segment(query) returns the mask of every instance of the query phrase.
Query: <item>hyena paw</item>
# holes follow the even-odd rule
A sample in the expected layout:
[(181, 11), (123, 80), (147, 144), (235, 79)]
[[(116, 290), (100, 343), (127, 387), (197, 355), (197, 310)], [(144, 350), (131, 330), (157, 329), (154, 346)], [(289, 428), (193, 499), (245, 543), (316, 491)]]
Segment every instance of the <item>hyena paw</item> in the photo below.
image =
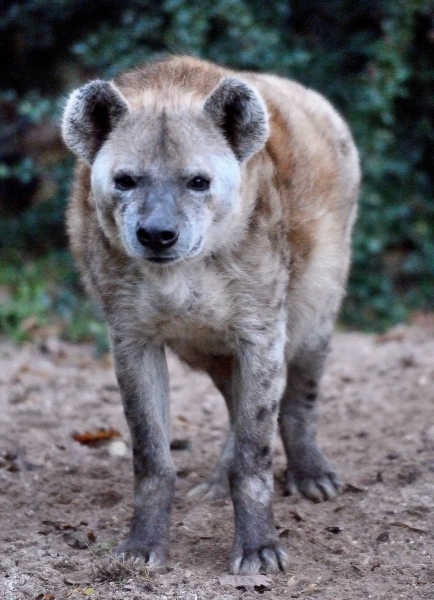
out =
[(326, 458), (321, 453), (320, 460), (299, 464), (292, 468), (288, 467), (286, 475), (285, 495), (291, 495), (299, 492), (305, 497), (315, 502), (320, 502), (326, 500), (333, 500), (340, 492), (342, 488), (342, 483), (338, 475), (333, 469)]
[(284, 572), (288, 566), (289, 562), (289, 557), (279, 542), (276, 541), (258, 548), (246, 547), (239, 549), (233, 550), (230, 563), (230, 571), (236, 575), (249, 575), (261, 573), (262, 574)]
[(315, 502), (321, 502), (325, 500), (333, 500), (340, 492), (342, 488), (342, 484), (337, 473), (333, 472), (325, 473), (317, 477), (298, 477), (289, 471), (286, 476), (286, 482), (285, 491), (286, 495), (291, 495), (299, 492), (305, 497)]
[(126, 566), (130, 565), (133, 571), (139, 568), (146, 568), (155, 572), (160, 573), (165, 572), (168, 552), (167, 544), (146, 544), (134, 538), (128, 538), (126, 541), (118, 545), (112, 552), (114, 559), (121, 564)]
[(217, 481), (209, 480), (208, 482), (198, 485), (191, 489), (187, 494), (188, 499), (195, 499), (206, 501), (215, 501), (224, 499), (230, 496), (228, 484), (221, 481)]

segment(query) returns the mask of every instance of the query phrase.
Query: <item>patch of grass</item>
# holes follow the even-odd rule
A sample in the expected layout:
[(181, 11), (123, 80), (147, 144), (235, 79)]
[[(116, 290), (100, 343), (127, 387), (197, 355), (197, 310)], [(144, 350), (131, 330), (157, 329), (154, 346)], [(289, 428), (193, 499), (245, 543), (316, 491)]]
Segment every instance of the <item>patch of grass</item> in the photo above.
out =
[(18, 342), (32, 338), (37, 332), (44, 333), (44, 328), (65, 339), (75, 342), (84, 341), (95, 342), (98, 353), (102, 353), (108, 349), (106, 327), (99, 315), (94, 304), (86, 297), (81, 288), (78, 276), (69, 251), (53, 251), (39, 258), (24, 259), (20, 252), (3, 253), (0, 259), (0, 332)]
[(142, 581), (149, 581), (153, 575), (153, 571), (146, 564), (141, 558), (131, 559), (125, 559), (124, 557), (116, 558), (115, 556), (107, 554), (102, 560), (95, 557), (91, 564), (91, 573), (96, 580), (102, 582), (121, 582), (132, 577), (136, 577)]

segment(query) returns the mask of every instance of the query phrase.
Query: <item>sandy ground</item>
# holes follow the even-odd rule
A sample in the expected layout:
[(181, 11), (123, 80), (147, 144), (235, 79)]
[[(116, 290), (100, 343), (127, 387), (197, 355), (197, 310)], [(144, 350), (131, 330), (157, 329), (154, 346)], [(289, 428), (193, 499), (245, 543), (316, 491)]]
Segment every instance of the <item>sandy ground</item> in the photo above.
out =
[[(275, 521), (292, 560), (288, 573), (246, 582), (226, 577), (233, 527), (232, 508), (229, 500), (212, 504), (186, 500), (188, 490), (205, 479), (216, 459), (228, 425), (223, 401), (205, 375), (191, 372), (170, 356), (172, 407), (172, 438), (180, 449), (172, 452), (179, 476), (172, 518), (169, 572), (150, 576), (146, 571), (108, 563), (107, 553), (114, 543), (125, 536), (132, 507), (132, 471), (128, 433), (110, 360), (97, 361), (89, 347), (68, 345), (53, 339), (16, 348), (6, 341), (0, 342), (0, 597), (9, 600), (57, 600), (66, 598), (141, 599), (227, 600), (256, 598), (381, 599), (434, 599), (434, 331), (401, 328), (381, 338), (354, 334), (336, 334), (323, 383), (319, 435), (322, 445), (339, 470), (346, 485), (344, 493), (335, 501), (316, 505), (300, 497), (283, 497), (282, 488), (284, 461), (280, 440), (275, 448)], [(73, 434), (113, 428), (122, 436), (90, 447), (73, 440)]]

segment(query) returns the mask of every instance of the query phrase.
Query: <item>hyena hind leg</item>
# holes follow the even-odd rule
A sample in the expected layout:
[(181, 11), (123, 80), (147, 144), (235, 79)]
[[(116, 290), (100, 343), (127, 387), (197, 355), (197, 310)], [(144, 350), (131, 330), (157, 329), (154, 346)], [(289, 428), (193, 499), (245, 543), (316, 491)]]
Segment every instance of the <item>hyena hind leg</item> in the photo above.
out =
[(232, 461), (234, 444), (234, 436), (232, 428), (233, 420), (233, 402), (232, 379), (232, 357), (217, 357), (213, 360), (210, 360), (207, 371), (213, 382), (222, 395), (228, 409), (230, 424), (230, 430), (225, 441), (217, 463), (206, 482), (194, 487), (188, 493), (186, 497), (208, 501), (214, 501), (230, 497), (228, 474), (228, 468)]
[(325, 361), (329, 347), (329, 336), (325, 339), (319, 339), (301, 347), (288, 365), (286, 387), (281, 402), (279, 421), (280, 431), (287, 458), (287, 465), (285, 493), (289, 495), (299, 492), (306, 497), (316, 502), (334, 499), (342, 487), (339, 477), (316, 442), (317, 401), (319, 381), (322, 375)]

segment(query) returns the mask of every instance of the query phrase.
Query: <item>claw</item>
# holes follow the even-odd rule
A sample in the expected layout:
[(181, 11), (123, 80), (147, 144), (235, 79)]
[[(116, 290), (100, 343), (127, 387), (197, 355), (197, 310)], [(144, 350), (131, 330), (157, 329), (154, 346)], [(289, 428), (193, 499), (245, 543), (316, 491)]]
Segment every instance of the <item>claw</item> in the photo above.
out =
[(285, 490), (285, 495), (292, 495), (299, 492), (305, 497), (317, 503), (326, 500), (331, 500), (335, 499), (342, 489), (342, 483), (337, 474), (333, 472), (329, 472), (316, 477), (307, 477), (296, 479), (293, 474), (288, 472), (287, 475)]
[(316, 484), (321, 491), (325, 500), (332, 500), (337, 497), (340, 489), (336, 486), (331, 477), (324, 476), (315, 482)]
[(121, 564), (126, 566), (130, 566), (136, 570), (144, 568), (156, 573), (164, 573), (166, 570), (166, 563), (167, 551), (161, 548), (148, 548), (137, 545), (133, 545), (127, 540), (116, 547), (112, 552), (113, 558)]
[(273, 573), (284, 572), (288, 566), (289, 560), (287, 553), (279, 543), (276, 543), (271, 546), (260, 548), (257, 550), (251, 550), (247, 553), (241, 553), (231, 558), (231, 572), (236, 575), (247, 575)]
[(197, 499), (210, 502), (223, 499), (229, 497), (229, 491), (226, 486), (218, 482), (206, 482), (195, 487), (190, 490), (187, 494), (187, 499)]

